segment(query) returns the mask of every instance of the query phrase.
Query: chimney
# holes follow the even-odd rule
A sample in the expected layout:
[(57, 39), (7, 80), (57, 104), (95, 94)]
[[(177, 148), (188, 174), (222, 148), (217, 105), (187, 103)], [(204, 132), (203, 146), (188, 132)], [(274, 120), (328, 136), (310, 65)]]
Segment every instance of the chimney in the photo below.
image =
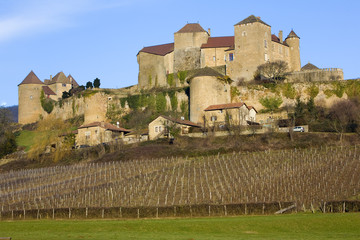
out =
[(281, 30), (280, 29), (279, 34), (280, 43), (283, 43), (283, 31)]
[(208, 32), (209, 36), (211, 36), (211, 32), (210, 28), (208, 28)]
[(50, 75), (50, 82), (52, 79), (52, 75)]
[(119, 128), (119, 122), (117, 122), (117, 128)]
[(259, 16), (255, 18), (259, 18), (257, 19), (261, 20), (261, 17)]

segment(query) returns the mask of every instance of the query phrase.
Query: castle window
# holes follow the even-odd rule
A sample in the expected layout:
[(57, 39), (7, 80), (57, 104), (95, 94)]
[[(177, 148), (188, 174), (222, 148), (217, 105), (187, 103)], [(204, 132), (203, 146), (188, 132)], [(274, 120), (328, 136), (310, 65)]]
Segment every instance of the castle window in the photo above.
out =
[(242, 36), (246, 36), (247, 35), (246, 31), (243, 31), (242, 34)]
[(215, 62), (216, 61), (216, 57), (214, 55), (213, 57), (213, 61)]
[(267, 53), (264, 54), (264, 59), (265, 61), (269, 61)]
[(33, 96), (31, 94), (30, 99), (33, 99)]
[(229, 56), (229, 61), (233, 61), (233, 53), (230, 53)]
[(217, 117), (215, 116), (211, 116), (211, 121), (216, 121), (217, 119)]
[(155, 132), (158, 132), (158, 126), (155, 127)]
[(66, 84), (64, 83), (61, 85), (64, 87), (66, 87)]
[(267, 40), (264, 40), (264, 47), (267, 48)]

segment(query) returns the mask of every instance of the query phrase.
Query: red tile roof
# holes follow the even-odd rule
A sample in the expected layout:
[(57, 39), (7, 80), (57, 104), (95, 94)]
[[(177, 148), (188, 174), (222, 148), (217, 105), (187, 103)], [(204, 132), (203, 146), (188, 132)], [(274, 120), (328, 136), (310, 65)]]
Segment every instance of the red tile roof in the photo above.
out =
[(247, 105), (244, 103), (230, 103), (226, 104), (212, 105), (208, 107), (203, 111), (208, 111), (219, 110), (226, 109), (239, 108), (243, 106), (244, 104), (247, 108)]
[(51, 90), (48, 86), (42, 86), (42, 88), (44, 92), (44, 94), (49, 95), (57, 95), (53, 92), (52, 88)]
[(84, 128), (97, 127), (101, 127), (107, 130), (122, 132), (131, 132), (131, 130), (125, 129), (106, 122), (95, 122), (80, 126), (78, 129)]
[(286, 42), (281, 43), (279, 38), (274, 34), (271, 35), (271, 40), (274, 42), (276, 42), (280, 44), (282, 44), (286, 46), (288, 46), (288, 44), (284, 43)]
[(175, 119), (175, 118), (170, 117), (161, 115), (161, 117), (162, 117), (173, 122), (175, 122), (179, 124), (191, 126), (196, 127), (201, 127), (201, 126), (195, 123), (188, 120)]
[(173, 52), (174, 48), (174, 43), (167, 43), (169, 44), (165, 44), (153, 46), (145, 47), (141, 50), (138, 53), (143, 52), (157, 55), (164, 56), (169, 53)]
[(200, 32), (206, 32), (200, 25), (199, 23), (189, 23), (187, 24), (176, 33), (183, 33)]
[(18, 86), (24, 84), (44, 84), (35, 74), (32, 70), (26, 77)]
[(208, 38), (208, 39), (207, 43), (203, 44), (202, 44), (201, 48), (211, 48), (228, 47), (232, 47), (234, 44), (234, 36), (225, 36), (223, 37), (212, 37)]

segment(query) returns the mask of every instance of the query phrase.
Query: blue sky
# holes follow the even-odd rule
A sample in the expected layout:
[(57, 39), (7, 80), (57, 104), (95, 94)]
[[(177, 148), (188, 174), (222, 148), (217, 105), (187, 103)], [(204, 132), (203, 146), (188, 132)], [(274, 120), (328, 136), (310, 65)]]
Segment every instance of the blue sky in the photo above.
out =
[(355, 0), (333, 1), (307, 1), (271, 1), (267, 0), (247, 1), (238, 0), (230, 1), (225, 0), (221, 1), (185, 0), (179, 1), (162, 0), (0, 0), (0, 105), (16, 105), (18, 101), (17, 86), (32, 69), (41, 80), (62, 71), (73, 76), (81, 85), (98, 77), (101, 79), (101, 88), (119, 88), (137, 84), (138, 69), (136, 55), (144, 46), (148, 46), (173, 42), (173, 34), (188, 22), (199, 22), (204, 29), (211, 28), (211, 36), (233, 36), (233, 25), (252, 14), (260, 16), (262, 20), (272, 26), (272, 33), (278, 34), (279, 30), (283, 30), (285, 37), (292, 29), (300, 36), (301, 56), (302, 65), (310, 62), (321, 68), (334, 67), (343, 68), (345, 79), (360, 78), (360, 30), (360, 21), (358, 15), (360, 8), (360, 1)]

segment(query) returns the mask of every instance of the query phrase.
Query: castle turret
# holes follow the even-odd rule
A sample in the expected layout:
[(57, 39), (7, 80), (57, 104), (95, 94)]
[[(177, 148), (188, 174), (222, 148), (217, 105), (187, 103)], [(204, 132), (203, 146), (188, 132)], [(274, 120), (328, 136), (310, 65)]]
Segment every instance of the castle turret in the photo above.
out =
[(19, 97), (18, 106), (18, 122), (21, 124), (33, 123), (39, 120), (39, 117), (43, 112), (41, 105), (40, 98), (42, 87), (44, 84), (35, 74), (32, 70), (27, 76), (18, 86), (18, 99)]
[(223, 77), (223, 75), (214, 70), (207, 67), (202, 69), (197, 70), (195, 74), (191, 77), (190, 82), (190, 121), (197, 123), (201, 123), (203, 121), (202, 117), (204, 116), (206, 108), (211, 105), (220, 104), (230, 103), (230, 85), (219, 80), (218, 77)]
[(201, 67), (201, 60), (200, 62), (201, 54), (201, 45), (207, 42), (209, 35), (198, 23), (190, 23), (187, 24), (177, 32), (174, 35), (174, 72), (179, 72), (177, 71), (196, 69)]
[(260, 17), (256, 17), (252, 15), (247, 18), (234, 25), (235, 45), (235, 54), (234, 58), (233, 63), (231, 63), (232, 72), (231, 77), (242, 78), (248, 81), (252, 79), (255, 72), (258, 66), (270, 60), (271, 34), (271, 26), (262, 21)]
[(289, 34), (285, 40), (285, 43), (289, 46), (290, 50), (290, 63), (289, 65), (290, 71), (300, 71), (301, 67), (300, 54), (300, 45), (299, 41), (300, 39), (293, 30), (292, 30)]

